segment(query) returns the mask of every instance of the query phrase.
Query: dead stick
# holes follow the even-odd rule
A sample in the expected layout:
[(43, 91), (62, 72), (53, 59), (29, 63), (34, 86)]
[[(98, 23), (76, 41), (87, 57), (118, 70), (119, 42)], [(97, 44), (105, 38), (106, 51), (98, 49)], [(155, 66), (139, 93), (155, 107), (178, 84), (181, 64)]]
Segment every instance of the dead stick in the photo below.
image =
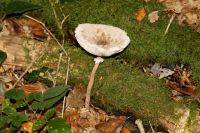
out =
[(48, 33), (57, 43), (66, 55), (68, 58), (68, 55), (66, 51), (62, 45), (54, 35), (52, 32), (51, 34), (51, 32), (45, 25), (45, 24), (38, 20), (30, 16), (26, 15), (24, 15), (24, 16), (33, 20), (41, 24), (45, 29)]
[[(69, 70), (70, 61), (70, 58), (68, 58), (68, 61), (67, 70), (65, 83), (67, 86), (68, 82)], [(64, 96), (62, 110), (62, 117), (63, 119), (65, 109), (66, 101), (66, 97)]]
[(174, 13), (171, 17), (166, 29), (164, 34), (166, 35), (168, 32), (170, 26), (176, 15)]
[(23, 77), (33, 65), (33, 64), (43, 56), (43, 54), (38, 57), (40, 58), (34, 58), (27, 68), (26, 69), (21, 75), (18, 79), (14, 84), (12, 88), (15, 88), (16, 86)]
[(57, 66), (56, 74), (55, 79), (57, 78), (59, 71), (62, 58), (63, 54), (64, 53), (60, 53), (59, 56), (59, 58)]
[(67, 85), (68, 83), (69, 72), (70, 66), (70, 58), (68, 58), (67, 73), (66, 74), (65, 84)]

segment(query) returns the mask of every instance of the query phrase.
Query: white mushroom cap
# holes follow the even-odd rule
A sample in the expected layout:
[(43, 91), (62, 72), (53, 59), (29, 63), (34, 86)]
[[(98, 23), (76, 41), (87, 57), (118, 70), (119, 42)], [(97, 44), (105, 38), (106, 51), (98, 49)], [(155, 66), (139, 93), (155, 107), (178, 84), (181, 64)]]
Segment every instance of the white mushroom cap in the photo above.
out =
[(75, 31), (75, 36), (80, 46), (88, 52), (94, 55), (99, 56), (110, 56), (114, 54), (118, 53), (122, 51), (127, 47), (130, 42), (130, 40), (125, 31), (113, 26), (106, 25), (100, 24), (92, 24), (87, 23), (83, 24), (79, 24)]

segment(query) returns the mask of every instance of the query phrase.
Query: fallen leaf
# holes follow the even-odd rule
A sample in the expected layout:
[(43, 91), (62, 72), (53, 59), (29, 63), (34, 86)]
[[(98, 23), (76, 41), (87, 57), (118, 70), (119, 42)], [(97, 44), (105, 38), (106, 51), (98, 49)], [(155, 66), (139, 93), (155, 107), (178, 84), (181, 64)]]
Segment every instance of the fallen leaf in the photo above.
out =
[(125, 124), (126, 117), (124, 116), (117, 116), (119, 117), (111, 118), (107, 121), (105, 122), (103, 122), (95, 126), (96, 129), (101, 133), (120, 133), (122, 129), (124, 122)]
[(3, 65), (5, 66), (4, 69), (7, 70), (11, 68), (13, 69), (15, 65), (16, 66), (26, 66), (26, 54), (24, 50), (24, 47), (22, 46), (23, 40), (21, 38), (14, 36), (0, 36), (0, 50), (6, 52), (7, 54), (7, 58), (4, 63)]
[(194, 13), (189, 12), (184, 15), (188, 18), (186, 18), (186, 22), (190, 25), (192, 25), (196, 23), (197, 23), (198, 19), (198, 15)]
[(144, 8), (141, 8), (137, 11), (136, 16), (136, 20), (138, 21), (142, 21), (144, 18), (146, 14), (146, 13)]
[(80, 108), (84, 107), (85, 103), (84, 99), (85, 101), (86, 92), (86, 88), (85, 88), (82, 86), (74, 86), (73, 88), (69, 93), (68, 97), (66, 99), (67, 102), (66, 103), (67, 105), (65, 106), (75, 108)]
[(176, 67), (174, 74), (169, 78), (171, 79), (166, 80), (166, 85), (172, 89), (178, 91), (180, 93), (191, 96), (194, 96), (196, 92), (196, 86), (192, 80), (191, 79), (191, 71), (188, 71), (186, 70), (182, 67), (178, 67), (177, 69)]
[(20, 131), (31, 133), (32, 133), (32, 129), (33, 123), (32, 121), (27, 121), (29, 122), (24, 122), (21, 127)]
[(43, 26), (39, 23), (31, 19), (25, 18), (15, 19), (17, 18), (7, 18), (9, 19), (5, 19), (3, 22), (4, 28), (5, 26), (4, 30), (7, 31), (7, 34), (12, 35), (16, 35), (22, 37), (33, 37), (46, 38), (47, 36), (47, 34)]
[(151, 12), (148, 16), (148, 20), (151, 22), (149, 23), (153, 23), (157, 21), (158, 21), (159, 17), (158, 15), (158, 11), (155, 11)]
[(121, 131), (121, 133), (131, 133), (131, 130), (129, 128), (123, 127)]
[(151, 70), (150, 70), (154, 76), (159, 77), (159, 79), (161, 79), (165, 77), (167, 77), (173, 74), (175, 72), (171, 70), (166, 68), (162, 68), (160, 64), (159, 63), (155, 63), (151, 68)]
[(35, 92), (36, 93), (40, 93), (38, 92), (44, 93), (48, 88), (45, 84), (38, 82), (37, 82), (33, 84), (27, 84), (21, 87), (24, 91), (26, 95), (30, 95), (28, 94)]

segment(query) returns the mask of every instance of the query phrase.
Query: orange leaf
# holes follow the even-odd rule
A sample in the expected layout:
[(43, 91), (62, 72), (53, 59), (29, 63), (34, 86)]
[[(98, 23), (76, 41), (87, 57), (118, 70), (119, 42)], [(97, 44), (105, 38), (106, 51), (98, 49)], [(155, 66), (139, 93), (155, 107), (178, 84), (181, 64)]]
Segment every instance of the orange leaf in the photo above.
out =
[(129, 128), (123, 127), (121, 133), (131, 133), (131, 130)]
[(32, 133), (32, 129), (33, 123), (32, 121), (28, 121), (28, 122), (23, 123), (20, 130), (24, 132)]
[(142, 21), (144, 18), (146, 14), (146, 13), (144, 8), (141, 8), (137, 11), (136, 16), (136, 20), (138, 21)]
[(48, 34), (46, 32), (43, 26), (39, 23), (31, 19), (27, 18), (22, 18), (18, 19), (14, 18), (9, 18), (4, 20), (4, 24), (9, 32), (9, 34), (14, 35), (20, 36), (23, 37), (28, 37), (30, 36), (42, 38), (46, 38)]
[(33, 84), (27, 84), (23, 86), (22, 87), (22, 88), (27, 96), (28, 95), (31, 93), (36, 92), (37, 93), (38, 92), (42, 92), (42, 93), (46, 91), (48, 88), (45, 84), (38, 82), (37, 82)]

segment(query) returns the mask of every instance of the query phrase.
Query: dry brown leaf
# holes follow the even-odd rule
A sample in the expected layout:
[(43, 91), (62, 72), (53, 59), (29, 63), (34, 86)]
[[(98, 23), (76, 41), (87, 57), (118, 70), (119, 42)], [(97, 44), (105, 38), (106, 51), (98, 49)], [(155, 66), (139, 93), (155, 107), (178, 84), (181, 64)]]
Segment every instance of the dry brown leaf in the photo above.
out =
[(200, 1), (198, 0), (162, 0), (162, 2), (166, 7), (169, 14), (174, 13), (175, 13), (179, 22), (179, 24), (184, 24), (186, 23), (193, 28), (198, 32), (200, 32), (200, 18), (199, 20), (200, 14)]
[(11, 68), (12, 70), (14, 66), (25, 66), (26, 64), (26, 54), (22, 45), (21, 46), (22, 42), (22, 39), (18, 37), (10, 36), (1, 36), (0, 34), (0, 50), (1, 50), (7, 53), (7, 58), (5, 62), (4, 63), (5, 67), (3, 68), (7, 70)]
[(15, 19), (17, 18), (7, 18), (9, 19), (5, 19), (3, 23), (4, 27), (7, 29), (8, 33), (8, 34), (13, 35), (14, 35), (22, 37), (34, 37), (45, 38), (47, 37), (47, 33), (45, 31), (44, 27), (39, 23), (31, 19), (25, 18)]
[(44, 93), (48, 88), (46, 85), (40, 82), (37, 82), (33, 84), (27, 84), (21, 87), (24, 91), (26, 95), (30, 95), (28, 94), (35, 92), (36, 93), (40, 93), (38, 92)]
[(107, 121), (105, 122), (103, 122), (95, 126), (96, 129), (101, 133), (120, 133), (122, 129), (124, 122), (125, 124), (126, 117), (124, 116), (117, 116), (119, 117), (111, 118)]
[(144, 18), (146, 14), (145, 9), (143, 8), (141, 8), (137, 11), (136, 16), (137, 17), (135, 17), (137, 21), (142, 21)]
[(85, 104), (84, 99), (85, 101), (86, 92), (86, 88), (85, 88), (82, 86), (74, 86), (72, 90), (71, 92), (70, 90), (68, 97), (66, 99), (67, 103), (66, 101), (66, 105), (67, 107), (78, 108), (83, 108)]
[(157, 21), (158, 21), (159, 17), (158, 15), (158, 11), (155, 11), (151, 12), (148, 16), (148, 20), (151, 22), (149, 23), (153, 23)]
[(198, 20), (198, 15), (194, 13), (189, 12), (185, 14), (186, 18), (186, 22), (190, 25), (196, 24)]
[(185, 68), (177, 68), (175, 71), (175, 72), (171, 77), (170, 79), (166, 80), (166, 85), (172, 89), (178, 91), (178, 92), (186, 95), (193, 96), (196, 94), (196, 86), (193, 81), (192, 81), (190, 77), (191, 77), (191, 71), (187, 71), (183, 69)]

